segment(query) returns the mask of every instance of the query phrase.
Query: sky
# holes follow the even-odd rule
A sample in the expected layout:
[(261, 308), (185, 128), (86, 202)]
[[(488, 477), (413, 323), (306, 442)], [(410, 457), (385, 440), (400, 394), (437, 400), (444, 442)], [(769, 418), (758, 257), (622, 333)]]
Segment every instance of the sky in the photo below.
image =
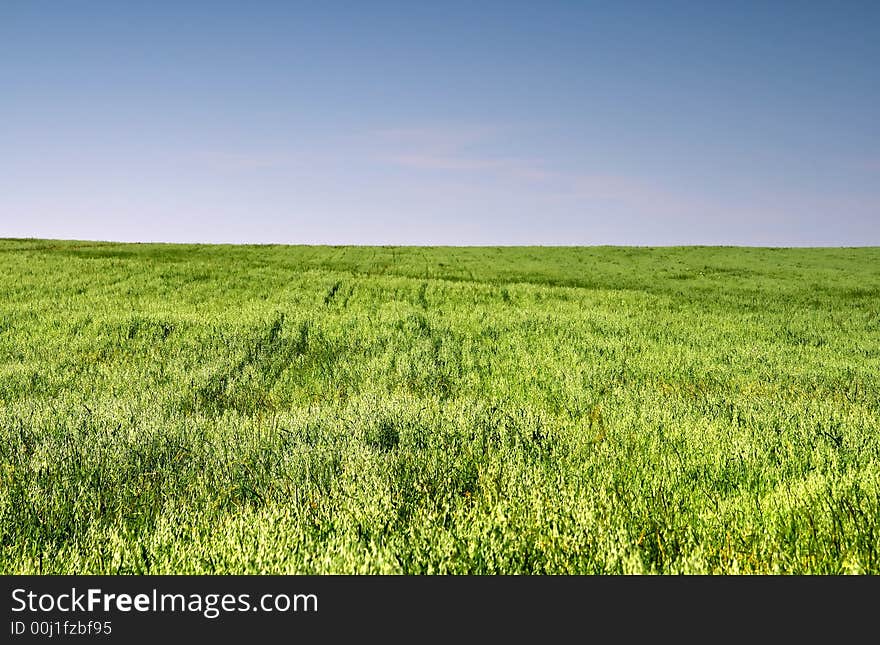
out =
[(118, 2), (0, 0), (0, 237), (218, 243), (501, 245), (643, 245), (880, 246), (880, 2), (623, 1), (339, 2)]

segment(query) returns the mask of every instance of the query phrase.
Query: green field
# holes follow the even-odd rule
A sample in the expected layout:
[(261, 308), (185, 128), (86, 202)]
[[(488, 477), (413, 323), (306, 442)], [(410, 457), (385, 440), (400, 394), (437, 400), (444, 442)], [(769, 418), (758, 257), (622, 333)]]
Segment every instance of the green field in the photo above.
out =
[(0, 573), (362, 573), (465, 574), (880, 573), (880, 248), (824, 249), (561, 247), (556, 248), (211, 246), (0, 240)]

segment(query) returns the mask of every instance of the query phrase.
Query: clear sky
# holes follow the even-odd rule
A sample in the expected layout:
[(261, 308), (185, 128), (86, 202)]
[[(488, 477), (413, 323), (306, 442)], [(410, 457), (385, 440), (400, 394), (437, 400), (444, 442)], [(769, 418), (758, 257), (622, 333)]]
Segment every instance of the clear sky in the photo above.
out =
[(611, 244), (880, 245), (880, 2), (742, 1), (412, 2), (165, 2), (0, 0), (0, 236), (144, 241), (369, 244)]

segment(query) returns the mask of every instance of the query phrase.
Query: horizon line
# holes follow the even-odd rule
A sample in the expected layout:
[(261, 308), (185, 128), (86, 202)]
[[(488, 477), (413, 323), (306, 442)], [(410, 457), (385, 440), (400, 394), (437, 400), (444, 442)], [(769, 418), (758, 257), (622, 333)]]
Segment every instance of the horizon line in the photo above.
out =
[(608, 243), (574, 243), (570, 244), (554, 243), (478, 243), (447, 244), (427, 243), (364, 243), (304, 242), (228, 242), (129, 240), (72, 238), (19, 237), (0, 237), (0, 243), (9, 242), (48, 242), (133, 245), (200, 246), (263, 247), (336, 247), (393, 248), (581, 248), (729, 248), (756, 249), (871, 249), (880, 248), (880, 244), (869, 244), (857, 245), (837, 243), (811, 242), (784, 244), (695, 243), (630, 243), (626, 244)]

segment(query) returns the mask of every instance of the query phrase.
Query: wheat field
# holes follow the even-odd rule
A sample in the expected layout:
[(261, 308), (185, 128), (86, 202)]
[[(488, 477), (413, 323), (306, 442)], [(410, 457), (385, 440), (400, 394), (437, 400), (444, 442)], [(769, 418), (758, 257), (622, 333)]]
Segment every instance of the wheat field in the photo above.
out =
[(3, 573), (540, 574), (801, 574), (880, 573), (880, 248), (788, 249), (719, 247), (369, 247), (174, 245), (0, 239), (0, 569)]

